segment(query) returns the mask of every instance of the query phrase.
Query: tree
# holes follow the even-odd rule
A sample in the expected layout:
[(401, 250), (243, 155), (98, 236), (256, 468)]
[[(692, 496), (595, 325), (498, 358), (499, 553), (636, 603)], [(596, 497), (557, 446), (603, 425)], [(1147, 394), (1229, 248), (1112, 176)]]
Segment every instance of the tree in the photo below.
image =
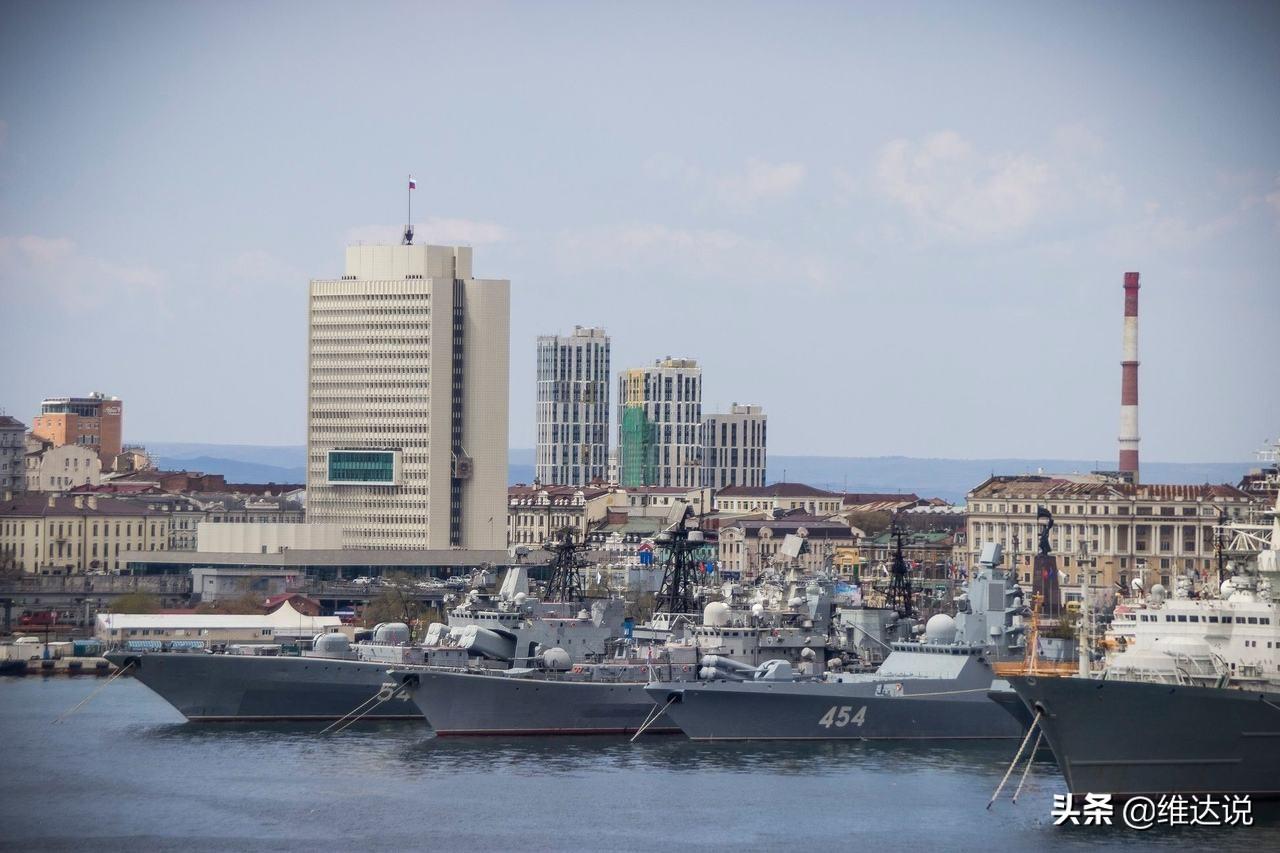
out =
[(161, 609), (159, 599), (153, 594), (142, 592), (134, 592), (119, 596), (111, 605), (110, 612), (115, 613), (141, 614), (156, 613)]

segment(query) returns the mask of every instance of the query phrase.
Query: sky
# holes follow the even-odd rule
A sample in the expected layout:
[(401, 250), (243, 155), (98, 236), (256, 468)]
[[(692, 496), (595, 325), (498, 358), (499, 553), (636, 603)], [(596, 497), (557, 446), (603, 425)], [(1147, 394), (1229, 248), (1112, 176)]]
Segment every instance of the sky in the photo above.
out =
[(43, 397), (102, 391), (124, 398), (126, 440), (304, 444), (307, 280), (341, 276), (344, 245), (356, 240), (396, 240), (405, 218), (406, 175), (414, 174), (417, 242), (473, 245), (475, 275), (512, 281), (511, 446), (533, 446), (535, 336), (599, 324), (611, 333), (615, 371), (669, 355), (697, 358), (704, 369), (704, 412), (750, 401), (767, 409), (772, 453), (850, 456), (1113, 458), (1117, 448), (1123, 272), (1141, 272), (1141, 454), (1156, 461), (1242, 461), (1280, 431), (1280, 8), (1276, 3), (319, 3), (10, 3), (0, 44), (0, 409), (29, 423)]

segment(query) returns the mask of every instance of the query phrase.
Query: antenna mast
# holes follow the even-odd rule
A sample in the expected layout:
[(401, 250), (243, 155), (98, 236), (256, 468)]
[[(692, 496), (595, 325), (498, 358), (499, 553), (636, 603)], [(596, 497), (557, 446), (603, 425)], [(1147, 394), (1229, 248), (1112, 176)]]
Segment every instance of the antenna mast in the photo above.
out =
[(412, 245), (414, 234), (412, 222), (412, 192), (416, 187), (416, 180), (410, 175), (408, 181), (408, 212), (406, 224), (402, 240), (402, 245)]

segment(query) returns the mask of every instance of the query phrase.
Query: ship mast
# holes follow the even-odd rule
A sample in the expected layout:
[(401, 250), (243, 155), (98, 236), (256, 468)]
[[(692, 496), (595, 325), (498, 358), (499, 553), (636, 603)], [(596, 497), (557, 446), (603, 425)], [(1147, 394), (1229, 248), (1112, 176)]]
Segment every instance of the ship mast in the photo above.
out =
[(683, 515), (667, 530), (655, 537), (655, 543), (666, 551), (663, 580), (655, 604), (655, 611), (673, 614), (697, 612), (697, 600), (696, 587), (699, 564), (693, 554), (705, 545), (705, 537), (694, 516), (692, 506), (686, 506)]

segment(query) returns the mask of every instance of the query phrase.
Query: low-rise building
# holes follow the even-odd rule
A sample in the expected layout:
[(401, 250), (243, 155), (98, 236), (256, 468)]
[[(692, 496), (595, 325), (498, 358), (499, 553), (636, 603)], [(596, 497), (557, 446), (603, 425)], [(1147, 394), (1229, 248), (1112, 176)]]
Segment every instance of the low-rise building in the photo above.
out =
[(536, 483), (532, 485), (517, 484), (508, 488), (508, 511), (507, 524), (509, 545), (542, 546), (556, 533), (566, 528), (572, 529), (584, 538), (592, 528), (604, 520), (609, 507), (620, 505), (625, 497), (618, 490), (601, 486), (543, 485)]
[(321, 550), (339, 549), (343, 547), (342, 525), (336, 524), (278, 523), (223, 523), (203, 521), (198, 524), (198, 538), (196, 550), (200, 552), (235, 553), (276, 553), (290, 549)]
[(842, 495), (799, 483), (778, 482), (764, 487), (734, 486), (718, 490), (715, 495), (714, 506), (717, 511), (729, 513), (767, 513), (796, 511), (820, 517), (829, 517), (841, 512)]
[(39, 494), (14, 495), (6, 492), (0, 506), (0, 564), (23, 572), (46, 574), (71, 574), (95, 571), (117, 571), (123, 567), (122, 555), (127, 552), (168, 551), (171, 519), (163, 512), (126, 501), (89, 495), (63, 496)]
[[(903, 533), (902, 542), (904, 559), (912, 569), (927, 578), (949, 578), (953, 576), (953, 552), (955, 541), (953, 534), (947, 531), (911, 531)], [(866, 538), (861, 541), (859, 550), (864, 565), (892, 564), (897, 548), (897, 539), (890, 531)]]
[(1231, 485), (1182, 485), (1134, 484), (1101, 474), (992, 476), (967, 495), (967, 563), (974, 566), (985, 542), (999, 542), (1004, 546), (1006, 566), (1016, 567), (1021, 581), (1029, 582), (1039, 538), (1038, 507), (1045, 506), (1055, 519), (1048, 540), (1064, 578), (1063, 587), (1127, 587), (1132, 580), (1143, 576), (1148, 586), (1160, 581), (1169, 589), (1173, 577), (1193, 572), (1205, 576), (1215, 568), (1215, 528), (1222, 513), (1229, 518), (1245, 517), (1255, 502), (1250, 495)]
[[(833, 566), (837, 556), (842, 550), (857, 547), (860, 532), (844, 523), (802, 514), (795, 514), (776, 519), (741, 519), (726, 522), (719, 530), (718, 559), (721, 572), (738, 572), (743, 579), (754, 578), (767, 568), (780, 570), (795, 567), (804, 572), (814, 572)], [(801, 553), (793, 557), (784, 551), (789, 536), (799, 537), (804, 543)]]
[(673, 507), (680, 504), (691, 506), (695, 514), (700, 516), (712, 512), (714, 508), (712, 502), (713, 490), (709, 487), (633, 486), (620, 490), (626, 495), (626, 507), (630, 515), (667, 517), (671, 512)]
[(26, 439), (25, 470), (25, 489), (30, 492), (67, 492), (82, 486), (97, 486), (101, 481), (101, 461), (97, 452), (86, 446), (73, 444), (55, 445), (46, 439), (31, 435)]
[(311, 638), (317, 634), (340, 630), (340, 619), (335, 616), (312, 616), (297, 611), (288, 600), (273, 611), (265, 614), (234, 615), (186, 613), (129, 614), (123, 613), (101, 613), (96, 616), (94, 636), (105, 644), (139, 648), (158, 647), (165, 643), (199, 643), (203, 644), (252, 643), (269, 644), (277, 642)]

